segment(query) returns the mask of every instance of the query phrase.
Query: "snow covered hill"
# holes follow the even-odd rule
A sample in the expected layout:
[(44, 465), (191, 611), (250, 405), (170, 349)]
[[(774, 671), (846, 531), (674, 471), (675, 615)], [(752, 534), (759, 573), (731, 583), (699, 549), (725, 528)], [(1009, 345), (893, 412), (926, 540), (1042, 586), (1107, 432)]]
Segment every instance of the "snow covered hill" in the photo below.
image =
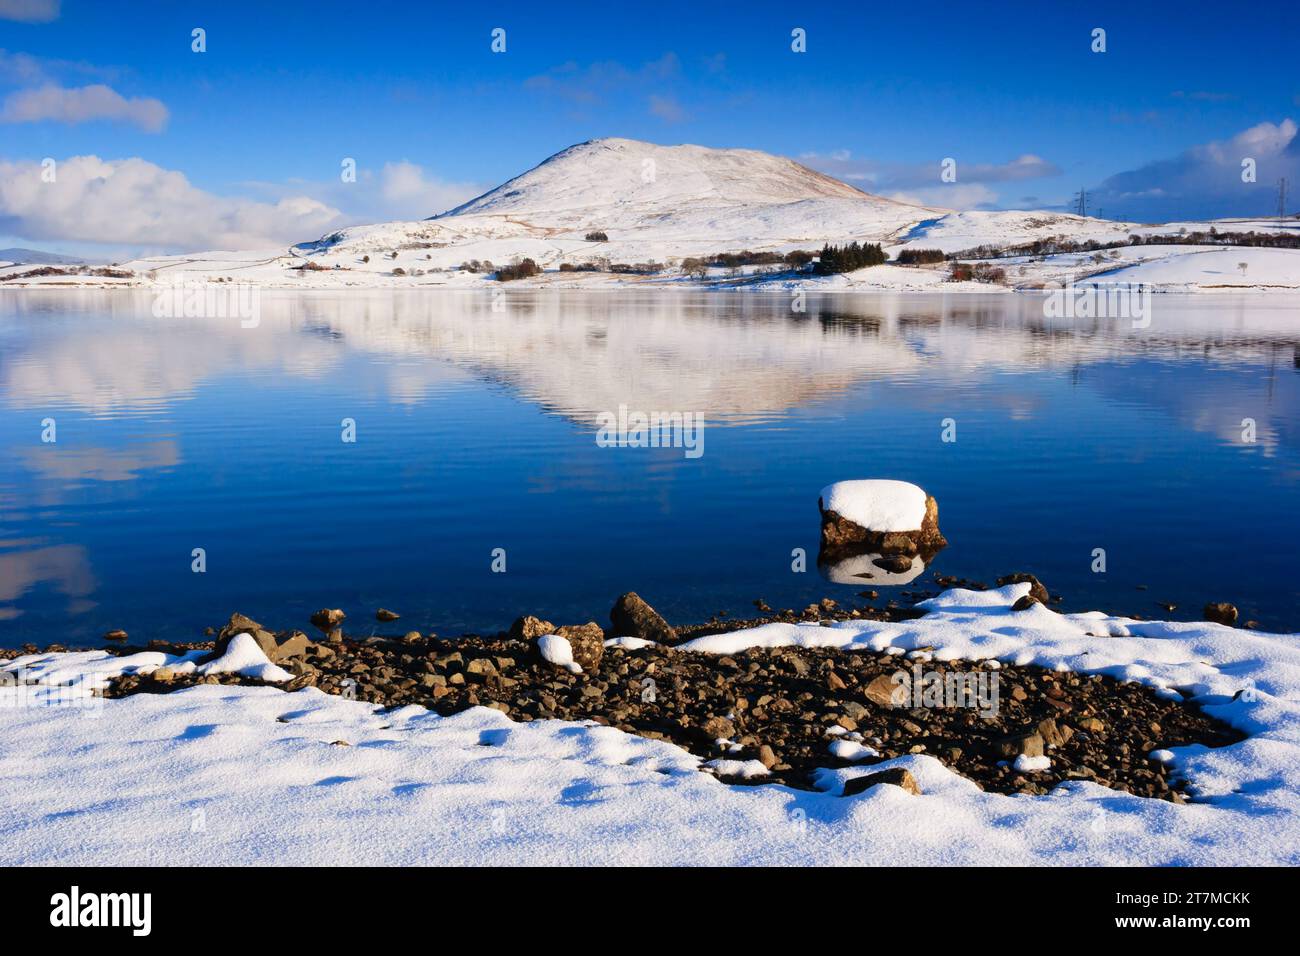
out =
[[(674, 287), (701, 282), (780, 291), (793, 284), (825, 290), (977, 292), (1040, 287), (1045, 283), (1086, 280), (1122, 264), (1141, 266), (1122, 278), (1183, 291), (1223, 289), (1300, 290), (1300, 249), (1230, 248), (1219, 263), (1205, 258), (1206, 248), (1182, 244), (1122, 246), (1131, 237), (1176, 236), (1218, 229), (1222, 232), (1300, 230), (1300, 223), (1239, 220), (1204, 223), (1137, 224), (1045, 211), (947, 211), (874, 196), (792, 160), (752, 150), (662, 145), (609, 137), (571, 146), (489, 192), (432, 218), (354, 226), (287, 248), (147, 257), (124, 264), (135, 276), (35, 274), (18, 266), (0, 267), (0, 281), (9, 287), (35, 285), (135, 285), (212, 280), (291, 288), (474, 287), (493, 281), (495, 268), (528, 258), (545, 271), (522, 285), (586, 288), (633, 284)], [(1113, 266), (1091, 253), (1045, 253), (996, 262), (1007, 274), (1001, 284), (950, 280), (947, 262), (923, 267), (885, 265), (823, 278), (789, 271), (753, 282), (752, 269), (716, 269), (692, 279), (683, 273), (682, 260), (745, 251), (780, 254), (851, 242), (880, 242), (894, 257), (901, 249), (938, 249), (950, 254), (994, 247), (1004, 250), (1033, 242), (1102, 243)], [(1245, 271), (1225, 280), (1244, 261)]]

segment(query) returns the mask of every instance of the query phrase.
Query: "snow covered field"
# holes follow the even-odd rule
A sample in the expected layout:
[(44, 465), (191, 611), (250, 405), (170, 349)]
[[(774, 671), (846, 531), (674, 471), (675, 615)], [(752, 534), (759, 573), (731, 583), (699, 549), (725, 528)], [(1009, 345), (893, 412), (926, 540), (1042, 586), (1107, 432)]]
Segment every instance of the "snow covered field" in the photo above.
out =
[[(1300, 864), (1300, 643), (1295, 635), (1271, 635), (1208, 624), (1140, 622), (1094, 614), (1059, 615), (1040, 605), (1014, 614), (1009, 607), (1030, 588), (1019, 584), (987, 592), (952, 590), (926, 603), (926, 617), (899, 624), (853, 621), (830, 627), (779, 624), (698, 639), (691, 649), (714, 654), (781, 644), (892, 649), (898, 654), (1026, 663), (1137, 680), (1185, 696), (1249, 735), (1240, 743), (1213, 751), (1193, 746), (1151, 756), (1174, 762), (1197, 799), (1186, 805), (1135, 797), (1082, 781), (1062, 785), (1044, 798), (985, 793), (923, 753), (872, 766), (823, 772), (823, 793), (726, 785), (698, 769), (701, 760), (668, 743), (631, 736), (609, 727), (553, 721), (514, 723), (497, 711), (479, 707), (445, 719), (416, 706), (389, 712), (310, 689), (288, 694), (271, 687), (199, 686), (168, 694), (86, 702), (86, 688), (113, 672), (185, 663), (157, 652), (113, 659), (101, 652), (20, 657), (2, 667), (36, 683), (0, 686), (0, 860), (6, 864), (290, 864), (533, 863), (885, 865), (1018, 864)], [(884, 785), (855, 797), (839, 797), (846, 778), (892, 766), (908, 767), (925, 793), (917, 797)], [(89, 678), (80, 688), (58, 687), (81, 675)]]

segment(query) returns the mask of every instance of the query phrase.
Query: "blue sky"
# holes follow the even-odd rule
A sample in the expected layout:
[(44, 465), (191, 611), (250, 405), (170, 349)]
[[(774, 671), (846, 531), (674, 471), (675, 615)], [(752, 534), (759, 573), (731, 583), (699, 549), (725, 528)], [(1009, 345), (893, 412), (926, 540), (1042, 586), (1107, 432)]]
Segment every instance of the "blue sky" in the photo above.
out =
[[(1300, 113), (1300, 72), (1294, 68), (1300, 4), (1007, 3), (986, 9), (956, 4), (819, 5), (803, 11), (787, 3), (524, 4), (368, 3), (281, 4), (0, 0), (0, 176), (0, 245), (149, 248), (151, 234), (124, 209), (105, 208), (98, 224), (81, 227), (18, 184), (41, 159), (93, 156), (109, 164), (134, 158), (132, 199), (159, 217), (220, 220), (229, 238), (306, 238), (294, 231), (326, 224), (427, 216), (515, 175), (572, 142), (603, 136), (760, 149), (801, 159), (870, 191), (964, 208), (1062, 207), (1081, 185), (1095, 191), (1092, 210), (1113, 218), (1166, 219), (1270, 212), (1278, 178), (1300, 167), (1294, 120)], [(158, 251), (191, 244), (178, 226), (159, 231)], [(1258, 153), (1257, 183), (1240, 183), (1239, 156)], [(957, 160), (958, 182), (939, 183), (939, 162)], [(358, 182), (339, 182), (345, 156), (358, 163)], [(807, 31), (807, 53), (791, 52), (791, 29)], [(191, 52), (191, 29), (206, 29), (207, 52)], [(489, 49), (494, 27), (506, 29), (506, 53)], [(1106, 29), (1106, 53), (1090, 50), (1095, 27)]]

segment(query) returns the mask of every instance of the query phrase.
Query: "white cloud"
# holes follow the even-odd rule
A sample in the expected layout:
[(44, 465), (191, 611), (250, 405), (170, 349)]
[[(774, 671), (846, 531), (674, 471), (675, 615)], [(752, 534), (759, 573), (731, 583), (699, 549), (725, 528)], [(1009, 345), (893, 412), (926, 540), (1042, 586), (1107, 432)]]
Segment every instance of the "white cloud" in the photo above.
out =
[(410, 220), (425, 218), (444, 212), (482, 193), (484, 189), (479, 185), (447, 182), (431, 176), (419, 165), (403, 160), (384, 164), (379, 175), (379, 211), (397, 218)]
[(649, 100), (649, 109), (651, 114), (667, 122), (672, 123), (684, 121), (687, 117), (685, 110), (675, 98), (668, 96), (650, 95)]
[[(933, 162), (908, 164), (884, 163), (869, 159), (855, 159), (848, 150), (840, 149), (827, 154), (807, 153), (800, 157), (801, 162), (848, 182), (874, 190), (925, 190), (941, 184), (941, 161), (937, 157)], [(960, 156), (952, 157), (956, 162), (957, 182), (967, 184), (1016, 182), (1058, 175), (1061, 171), (1055, 164), (1034, 154), (1024, 154), (1004, 163), (983, 163), (967, 162)]]
[(149, 132), (158, 132), (167, 124), (168, 110), (161, 101), (148, 97), (126, 98), (103, 83), (70, 89), (51, 83), (33, 89), (21, 90), (9, 95), (0, 109), (0, 121), (11, 123), (34, 122), (50, 120), (73, 124), (96, 120), (112, 120), (132, 123)]
[(982, 183), (952, 183), (935, 185), (931, 187), (894, 192), (886, 194), (886, 198), (925, 206), (943, 208), (961, 211), (992, 208), (996, 206), (999, 198), (997, 193)]
[[(1300, 181), (1300, 139), (1296, 122), (1288, 118), (1277, 124), (1264, 122), (1242, 131), (1228, 139), (1195, 146), (1179, 155), (1111, 176), (1091, 193), (1092, 207), (1103, 209), (1106, 216), (1148, 222), (1170, 221), (1179, 219), (1276, 214), (1277, 181), (1284, 176), (1294, 182)], [(1248, 159), (1255, 161), (1255, 183), (1242, 181), (1242, 161)]]
[(55, 182), (43, 182), (41, 165), (33, 161), (0, 163), (0, 232), (34, 240), (59, 240), (149, 247), (153, 249), (186, 250), (242, 249), (277, 246), (310, 239), (346, 224), (340, 211), (307, 196), (290, 196), (273, 203), (217, 196), (193, 186), (184, 175), (138, 158), (108, 161), (95, 156), (79, 156), (58, 163)]
[(40, 23), (53, 21), (58, 18), (60, 11), (60, 0), (0, 0), (0, 19), (31, 23)]

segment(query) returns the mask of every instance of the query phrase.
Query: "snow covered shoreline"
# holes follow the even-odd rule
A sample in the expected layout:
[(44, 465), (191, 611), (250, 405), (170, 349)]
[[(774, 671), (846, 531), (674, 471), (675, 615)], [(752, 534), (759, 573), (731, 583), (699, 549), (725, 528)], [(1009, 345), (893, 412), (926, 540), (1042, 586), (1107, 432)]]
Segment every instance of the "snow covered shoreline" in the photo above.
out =
[(793, 645), (875, 649), (918, 658), (991, 660), (1134, 680), (1186, 698), (1248, 735), (1243, 742), (1220, 748), (1189, 747), (1158, 755), (1190, 780), (1195, 802), (1181, 805), (1124, 794), (1084, 780), (1065, 782), (1043, 797), (986, 793), (927, 754), (907, 754), (869, 769), (908, 768), (922, 788), (921, 797), (885, 785), (849, 799), (837, 795), (860, 769), (827, 770), (822, 794), (774, 786), (733, 787), (697, 770), (702, 760), (673, 745), (590, 723), (547, 720), (519, 723), (483, 706), (446, 718), (414, 705), (390, 711), (317, 691), (211, 685), (102, 701), (98, 707), (39, 706), (40, 694), (81, 675), (176, 665), (160, 653), (115, 659), (99, 652), (17, 658), (2, 668), (25, 671), (32, 685), (0, 687), (0, 857), (7, 863), (464, 863), (766, 863), (812, 865), (1091, 864), (1297, 864), (1300, 855), (1300, 639), (1199, 623), (1139, 622), (1096, 613), (1060, 615), (1040, 605), (1018, 613), (1009, 609), (1030, 587), (1017, 583), (990, 592), (951, 590), (922, 605), (926, 616), (904, 622), (846, 621), (833, 625), (776, 624), (697, 639), (686, 650), (728, 655), (743, 647)]

